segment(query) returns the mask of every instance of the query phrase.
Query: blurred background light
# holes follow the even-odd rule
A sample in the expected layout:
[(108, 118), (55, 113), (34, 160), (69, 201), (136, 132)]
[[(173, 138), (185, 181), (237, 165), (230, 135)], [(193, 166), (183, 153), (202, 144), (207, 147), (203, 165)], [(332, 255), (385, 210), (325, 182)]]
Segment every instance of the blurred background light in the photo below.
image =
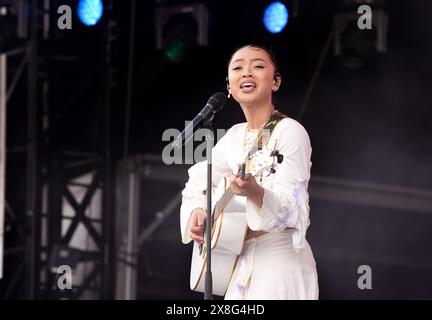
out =
[(282, 31), (285, 27), (287, 25), (289, 16), (287, 7), (283, 3), (279, 2), (274, 2), (269, 4), (265, 10), (263, 20), (265, 26), (268, 31), (272, 33), (278, 33)]
[(177, 63), (183, 61), (188, 52), (197, 47), (207, 47), (208, 38), (208, 8), (202, 3), (187, 4), (170, 6), (158, 6), (155, 11), (156, 45), (157, 49), (161, 50), (164, 57), (170, 62)]
[(80, 21), (84, 24), (88, 26), (92, 26), (96, 25), (102, 16), (103, 12), (103, 5), (102, 0), (80, 0), (78, 6), (78, 14)]

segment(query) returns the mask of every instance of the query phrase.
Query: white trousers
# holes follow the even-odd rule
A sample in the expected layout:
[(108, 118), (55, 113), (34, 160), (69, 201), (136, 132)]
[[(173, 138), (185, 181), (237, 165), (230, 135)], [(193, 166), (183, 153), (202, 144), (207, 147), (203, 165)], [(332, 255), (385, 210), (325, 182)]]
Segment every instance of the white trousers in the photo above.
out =
[(292, 229), (288, 229), (281, 232), (267, 234), (260, 237), (247, 240), (239, 257), (225, 296), (226, 300), (241, 300), (245, 299), (250, 300), (307, 300), (318, 299), (319, 289), (315, 261), (310, 247), (306, 240), (306, 246), (297, 253), (292, 246)]

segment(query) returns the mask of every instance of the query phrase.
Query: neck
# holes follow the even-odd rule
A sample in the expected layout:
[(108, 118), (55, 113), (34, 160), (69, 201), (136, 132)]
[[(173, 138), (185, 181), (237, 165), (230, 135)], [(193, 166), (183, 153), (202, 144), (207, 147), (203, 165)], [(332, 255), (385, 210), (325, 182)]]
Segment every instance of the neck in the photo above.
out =
[(243, 111), (248, 124), (249, 128), (254, 129), (256, 129), (261, 128), (271, 115), (274, 111), (274, 107), (270, 102), (269, 104), (259, 105), (242, 105), (242, 109)]

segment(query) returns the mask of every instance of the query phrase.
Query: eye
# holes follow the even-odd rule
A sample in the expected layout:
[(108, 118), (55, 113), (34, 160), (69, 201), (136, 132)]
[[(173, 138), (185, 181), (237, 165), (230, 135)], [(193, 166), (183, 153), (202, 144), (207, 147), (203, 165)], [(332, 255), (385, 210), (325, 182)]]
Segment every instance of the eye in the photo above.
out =
[(262, 65), (257, 65), (253, 68), (259, 69), (263, 69), (265, 67)]
[(232, 70), (239, 70), (242, 68), (239, 66), (235, 67), (234, 66)]

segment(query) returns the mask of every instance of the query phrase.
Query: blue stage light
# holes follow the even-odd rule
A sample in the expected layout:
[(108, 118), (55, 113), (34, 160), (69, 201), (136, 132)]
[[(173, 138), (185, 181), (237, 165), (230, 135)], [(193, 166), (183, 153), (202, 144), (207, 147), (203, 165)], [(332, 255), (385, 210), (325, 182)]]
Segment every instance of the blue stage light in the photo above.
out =
[(98, 23), (98, 22), (102, 16), (103, 12), (103, 5), (102, 0), (80, 0), (78, 6), (78, 15), (82, 23), (88, 26), (93, 26)]
[(269, 32), (274, 33), (278, 33), (282, 31), (285, 27), (288, 22), (288, 18), (289, 16), (288, 11), (286, 7), (283, 3), (279, 2), (272, 2), (265, 10), (263, 20), (265, 26)]

